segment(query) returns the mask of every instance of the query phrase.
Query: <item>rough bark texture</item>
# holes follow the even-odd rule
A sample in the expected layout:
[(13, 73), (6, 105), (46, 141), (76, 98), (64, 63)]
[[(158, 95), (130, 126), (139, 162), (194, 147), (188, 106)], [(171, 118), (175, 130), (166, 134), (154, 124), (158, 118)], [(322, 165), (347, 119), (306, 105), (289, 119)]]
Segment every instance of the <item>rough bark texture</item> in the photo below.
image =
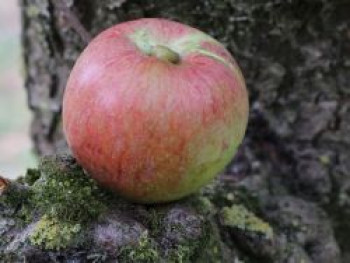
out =
[(263, 206), (258, 199), (232, 181), (224, 177), (205, 188), (203, 192), (174, 203), (149, 206), (132, 204), (96, 186), (70, 156), (58, 156), (43, 159), (39, 168), (29, 170), (26, 176), (16, 181), (11, 181), (1, 178), (0, 207), (0, 262), (31, 262), (35, 263), (60, 262), (138, 262), (149, 263), (172, 262), (177, 263), (256, 262), (319, 262), (324, 263), (339, 262), (339, 252), (330, 223), (323, 211), (315, 205), (294, 197), (288, 196), (265, 198)]
[[(256, 1), (234, 0), (177, 1), (171, 0), (105, 0), (101, 1), (83, 0), (65, 1), (93, 36), (112, 24), (141, 17), (165, 17), (192, 25), (210, 34), (225, 44), (237, 59), (242, 68), (250, 94), (251, 112), (247, 136), (234, 163), (228, 166), (225, 177), (236, 181), (236, 186), (243, 187), (257, 198), (263, 217), (274, 223), (273, 227), (282, 230), (290, 229), (284, 239), (298, 243), (290, 251), (298, 251), (305, 256), (305, 262), (339, 262), (336, 251), (339, 244), (344, 262), (349, 262), (350, 202), (350, 153), (348, 149), (350, 145), (350, 73), (350, 37), (349, 24), (350, 2), (346, 0), (327, 1), (323, 0), (266, 0)], [(22, 0), (23, 40), (26, 71), (26, 87), (28, 91), (29, 104), (34, 114), (32, 133), (37, 152), (42, 155), (66, 150), (66, 145), (63, 138), (60, 119), (62, 94), (69, 71), (85, 44), (77, 33), (71, 28), (66, 16), (50, 0)], [(253, 244), (244, 244), (242, 249), (247, 251)], [(324, 225), (329, 219), (332, 225)], [(333, 242), (333, 230), (337, 243)], [(315, 228), (323, 230), (314, 232)], [(330, 237), (324, 238), (325, 233)]]

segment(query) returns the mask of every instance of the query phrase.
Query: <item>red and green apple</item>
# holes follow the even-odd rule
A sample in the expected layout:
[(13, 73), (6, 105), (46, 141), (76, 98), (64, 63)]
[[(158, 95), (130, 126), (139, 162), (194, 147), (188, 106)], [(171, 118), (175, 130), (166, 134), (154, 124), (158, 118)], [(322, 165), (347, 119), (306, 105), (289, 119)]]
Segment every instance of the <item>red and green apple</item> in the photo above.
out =
[(72, 70), (66, 88), (63, 101), (63, 125), (65, 136), (73, 154), (89, 175), (99, 183), (134, 201), (145, 203), (165, 202), (178, 199), (193, 193), (213, 179), (233, 157), (244, 136), (248, 115), (248, 100), (244, 79), (236, 62), (224, 46), (208, 35), (196, 29), (180, 23), (162, 19), (141, 19), (119, 24), (102, 32), (90, 42), (78, 59)]

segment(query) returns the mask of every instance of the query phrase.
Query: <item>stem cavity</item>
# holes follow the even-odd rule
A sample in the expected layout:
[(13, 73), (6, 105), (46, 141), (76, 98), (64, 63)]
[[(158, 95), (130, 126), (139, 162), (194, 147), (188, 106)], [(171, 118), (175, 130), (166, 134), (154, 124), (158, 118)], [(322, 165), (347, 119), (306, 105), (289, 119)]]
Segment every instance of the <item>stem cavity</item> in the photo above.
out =
[(180, 61), (180, 55), (174, 51), (167, 47), (162, 45), (157, 45), (152, 48), (150, 56), (151, 55), (152, 55), (163, 61), (172, 63), (173, 64), (178, 64)]

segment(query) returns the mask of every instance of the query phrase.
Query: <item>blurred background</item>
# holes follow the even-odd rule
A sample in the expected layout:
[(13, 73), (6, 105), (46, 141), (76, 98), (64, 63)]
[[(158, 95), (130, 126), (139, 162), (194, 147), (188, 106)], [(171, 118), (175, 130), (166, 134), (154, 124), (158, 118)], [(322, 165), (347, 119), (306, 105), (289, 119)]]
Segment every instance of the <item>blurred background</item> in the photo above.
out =
[(20, 36), (20, 28), (21, 24), (20, 15), (20, 10), (17, 1), (0, 1), (0, 174), (8, 178), (12, 178), (20, 175), (24, 173), (28, 167), (35, 166), (36, 160), (32, 151), (32, 147), (29, 135), (29, 131), (31, 116), (30, 111), (28, 111), (25, 92), (22, 75), (23, 67), (21, 59)]

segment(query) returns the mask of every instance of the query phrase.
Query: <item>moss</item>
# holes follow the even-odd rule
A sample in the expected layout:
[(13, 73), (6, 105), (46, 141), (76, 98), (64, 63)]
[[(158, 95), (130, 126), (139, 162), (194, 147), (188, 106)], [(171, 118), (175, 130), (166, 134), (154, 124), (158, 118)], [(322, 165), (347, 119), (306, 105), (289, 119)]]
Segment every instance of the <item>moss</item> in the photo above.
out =
[[(209, 220), (200, 224), (203, 228), (201, 236), (195, 239), (191, 236), (188, 236), (189, 229), (184, 225), (180, 223), (166, 223), (164, 220), (168, 210), (166, 207), (148, 208), (148, 215), (144, 223), (149, 227), (150, 231), (147, 236), (152, 237), (156, 239), (160, 237), (164, 238), (164, 227), (178, 234), (182, 232), (182, 237), (176, 241), (172, 240), (170, 245), (165, 248), (160, 248), (157, 250), (152, 244), (151, 239), (145, 240), (146, 235), (141, 238), (142, 241), (138, 245), (137, 252), (131, 252), (136, 250), (134, 246), (129, 246), (123, 249), (120, 258), (122, 258), (123, 262), (134, 262), (135, 257), (140, 258), (136, 255), (140, 254), (144, 258), (145, 250), (148, 254), (149, 247), (151, 250), (151, 255), (153, 250), (158, 254), (157, 259), (161, 262), (177, 263), (196, 262), (197, 257), (203, 254), (203, 250), (206, 251), (209, 243), (216, 247), (213, 251), (208, 251), (208, 253), (213, 254), (217, 253), (216, 256), (211, 255), (210, 258), (219, 257), (220, 259), (220, 250), (215, 240), (218, 236), (212, 237), (212, 232)], [(184, 205), (192, 208), (198, 212), (198, 216), (203, 215), (207, 215), (209, 219), (216, 213), (213, 205), (208, 198), (201, 195), (196, 195), (179, 202)], [(137, 258), (135, 262), (148, 262), (146, 259), (138, 261)], [(220, 262), (220, 260), (216, 261), (205, 261), (208, 262)]]
[[(47, 157), (43, 158), (39, 168), (41, 175), (39, 179), (36, 172), (27, 179), (33, 182), (32, 188), (32, 193), (29, 206), (33, 207), (37, 214), (43, 215), (38, 223), (29, 239), (32, 245), (40, 246), (46, 249), (59, 250), (69, 247), (76, 243), (76, 238), (88, 224), (99, 216), (106, 208), (105, 200), (106, 196), (102, 190), (98, 188), (94, 181), (86, 176), (81, 167), (77, 165), (73, 158), (65, 156), (59, 157)], [(22, 215), (26, 218), (33, 213), (24, 208)]]
[(240, 229), (246, 231), (255, 232), (264, 236), (270, 240), (273, 236), (273, 231), (269, 224), (257, 217), (251, 212), (242, 205), (234, 205), (230, 207), (224, 207), (221, 211), (221, 217), (223, 221), (223, 225)]
[[(215, 238), (210, 237), (205, 234), (205, 238), (195, 241), (190, 241), (177, 245), (173, 248), (169, 250), (166, 258), (166, 262), (173, 263), (182, 263), (203, 262), (205, 259), (205, 262), (221, 262), (221, 252), (217, 242), (216, 242)], [(205, 256), (201, 255), (205, 254)]]
[[(201, 235), (194, 239), (189, 236), (187, 238), (180, 241), (171, 249), (167, 252), (166, 262), (179, 263), (205, 262), (209, 263), (230, 262), (224, 259), (224, 253), (223, 248), (225, 245), (223, 244), (216, 220), (217, 211), (215, 207), (208, 198), (201, 195), (198, 195), (188, 200), (193, 208), (196, 209), (199, 214), (204, 215), (205, 220), (201, 224)], [(182, 224), (171, 225), (166, 227), (171, 227), (176, 229), (176, 232), (188, 231)]]
[(208, 262), (206, 263), (217, 262), (222, 262), (221, 251), (219, 243), (220, 238), (214, 234), (213, 230), (206, 225), (205, 228), (204, 235), (200, 238), (196, 240), (189, 240), (176, 245), (176, 246), (168, 251), (166, 259), (166, 262), (177, 263)]
[(25, 186), (16, 180), (17, 181), (6, 181), (6, 188), (3, 193), (0, 197), (0, 215), (11, 215), (13, 219), (15, 219), (17, 225), (21, 226), (31, 221), (33, 217), (34, 210), (33, 205), (31, 202), (31, 199), (33, 195), (33, 191), (29, 187)]
[(22, 206), (28, 202), (32, 194), (32, 191), (31, 191), (25, 187), (24, 187), (16, 182), (13, 182), (7, 181), (7, 185), (6, 188), (3, 193), (0, 197), (0, 205), (4, 207), (4, 211), (0, 211), (6, 213), (7, 209), (8, 208), (14, 212), (17, 211), (21, 210)]
[(224, 255), (223, 247), (226, 246), (222, 242), (219, 230), (215, 220), (211, 218), (207, 222), (204, 226), (203, 231), (204, 235), (201, 240), (197, 243), (191, 248), (195, 248), (193, 255), (191, 257), (191, 262), (195, 262), (199, 263), (203, 262), (212, 263), (220, 263), (227, 262)]
[(214, 205), (208, 197), (201, 195), (199, 195), (194, 197), (189, 200), (189, 204), (198, 212), (201, 214), (205, 215), (209, 215), (214, 213), (215, 211), (215, 207)]
[(27, 202), (25, 203), (24, 203), (18, 211), (17, 210), (16, 216), (18, 220), (17, 222), (19, 226), (23, 226), (33, 221), (33, 219), (35, 215), (35, 211), (32, 204), (28, 202)]
[(211, 184), (207, 186), (203, 189), (203, 194), (202, 198), (207, 198), (212, 205), (212, 207), (216, 207), (221, 208), (227, 206), (231, 206), (235, 204), (242, 204), (250, 210), (257, 214), (262, 214), (261, 211), (259, 201), (256, 195), (255, 196), (244, 187), (228, 185), (218, 180), (216, 180)]
[(192, 246), (189, 244), (185, 245), (178, 245), (176, 248), (172, 249), (168, 258), (168, 262), (175, 263), (187, 263), (192, 262), (191, 259), (191, 258), (193, 255), (193, 246)]
[[(257, 214), (261, 214), (261, 206), (257, 197), (258, 196), (255, 196), (245, 188), (243, 187), (236, 187), (233, 194), (227, 194), (225, 198), (231, 202), (231, 204), (244, 204), (245, 207), (249, 210)], [(232, 200), (232, 195), (234, 196)], [(228, 191), (226, 188), (226, 192)]]
[(156, 263), (161, 261), (159, 253), (149, 236), (147, 231), (145, 231), (140, 238), (139, 243), (135, 246), (127, 246), (123, 248), (122, 249), (119, 256), (119, 261), (122, 262), (146, 263)]
[(70, 160), (57, 160), (57, 158), (44, 158), (39, 169), (42, 171), (42, 176), (33, 186), (33, 196), (32, 201), (40, 212), (49, 216), (57, 218), (64, 221), (68, 221), (89, 222), (98, 216), (105, 208), (103, 201), (104, 196), (102, 191), (97, 186), (94, 181), (86, 176), (81, 168), (72, 161)]
[(42, 247), (49, 250), (58, 250), (66, 248), (73, 245), (77, 243), (77, 239), (78, 235), (81, 230), (81, 225), (76, 223), (65, 222), (61, 221), (56, 218), (52, 218), (47, 215), (44, 215), (37, 224), (32, 234), (30, 235), (29, 240), (31, 244)]
[(23, 178), (23, 182), (26, 184), (31, 186), (32, 185), (39, 179), (41, 175), (40, 170), (36, 169), (27, 169), (27, 171), (25, 177)]
[(157, 235), (161, 232), (163, 224), (163, 220), (165, 212), (165, 211), (159, 209), (151, 208), (148, 212), (146, 223), (149, 227), (151, 231), (153, 237)]

